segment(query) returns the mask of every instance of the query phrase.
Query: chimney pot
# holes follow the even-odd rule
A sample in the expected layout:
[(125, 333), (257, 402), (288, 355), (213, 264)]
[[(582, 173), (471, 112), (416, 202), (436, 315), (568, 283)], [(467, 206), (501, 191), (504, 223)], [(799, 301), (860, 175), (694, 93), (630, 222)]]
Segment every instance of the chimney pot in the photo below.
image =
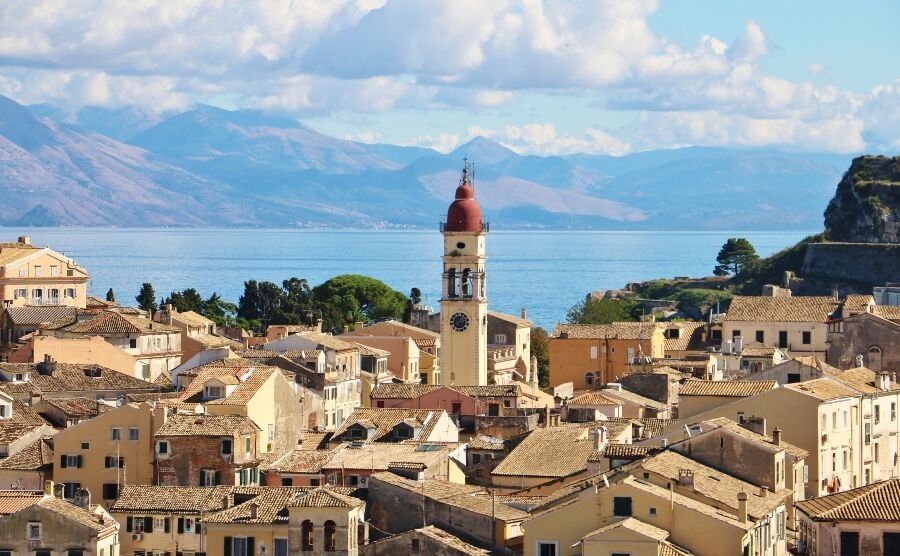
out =
[(768, 492), (768, 488), (765, 486), (760, 486), (759, 491), (759, 495), (760, 497), (765, 499), (767, 496)]
[(524, 306), (521, 310), (521, 318), (523, 319), (527, 319), (527, 310)]
[(30, 245), (30, 237), (28, 236), (23, 235), (18, 237), (18, 243), (24, 244), (26, 245)]
[(258, 513), (258, 505), (259, 504), (253, 503), (249, 505), (250, 515), (250, 519), (253, 520), (257, 519)]
[(781, 433), (782, 433), (781, 429), (780, 429), (776, 427), (773, 431), (772, 436), (773, 440), (773, 444), (780, 446), (781, 444)]

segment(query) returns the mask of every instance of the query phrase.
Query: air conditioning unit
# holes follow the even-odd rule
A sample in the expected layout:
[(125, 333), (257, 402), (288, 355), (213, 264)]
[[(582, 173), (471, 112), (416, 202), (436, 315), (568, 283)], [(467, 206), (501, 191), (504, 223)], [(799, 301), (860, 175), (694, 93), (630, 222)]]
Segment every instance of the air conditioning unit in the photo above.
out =
[(132, 539), (133, 541), (137, 541), (142, 539), (143, 535), (142, 533), (133, 533), (132, 535)]

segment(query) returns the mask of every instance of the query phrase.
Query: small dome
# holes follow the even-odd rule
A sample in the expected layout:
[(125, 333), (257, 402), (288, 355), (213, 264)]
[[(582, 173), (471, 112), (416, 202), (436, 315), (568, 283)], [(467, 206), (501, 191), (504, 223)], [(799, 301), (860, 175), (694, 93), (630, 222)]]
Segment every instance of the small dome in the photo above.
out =
[(481, 232), (483, 228), (483, 217), (481, 209), (475, 198), (475, 192), (469, 180), (467, 164), (463, 171), (461, 182), (456, 191), (456, 195), (448, 210), (446, 224), (443, 230), (453, 232)]

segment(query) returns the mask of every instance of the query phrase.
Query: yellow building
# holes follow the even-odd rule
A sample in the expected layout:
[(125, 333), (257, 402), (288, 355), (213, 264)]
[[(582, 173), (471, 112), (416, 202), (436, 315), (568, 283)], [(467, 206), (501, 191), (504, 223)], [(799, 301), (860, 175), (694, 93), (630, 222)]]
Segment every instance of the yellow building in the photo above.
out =
[(487, 304), (485, 264), (486, 258), (486, 237), (489, 227), (483, 220), (481, 209), (475, 198), (475, 190), (470, 180), (468, 162), (463, 171), (455, 199), (448, 209), (447, 220), (441, 225), (444, 241), (440, 326), (443, 374), (442, 382), (451, 385), (484, 385), (488, 384), (487, 335)]
[(33, 246), (27, 236), (21, 236), (15, 243), (0, 243), (0, 308), (13, 307), (49, 305), (63, 305), (81, 308), (86, 306), (87, 297), (86, 288), (89, 277), (87, 271), (71, 259), (48, 248)]
[(729, 341), (733, 347), (735, 341), (745, 343), (756, 342), (785, 349), (796, 355), (818, 355), (824, 357), (827, 348), (828, 316), (836, 309), (838, 304), (832, 297), (822, 296), (780, 296), (736, 296), (732, 299), (727, 313), (722, 321), (722, 333), (723, 351), (732, 351), (726, 347)]
[(247, 487), (234, 489), (232, 498), (234, 505), (205, 517), (203, 523), (207, 555), (244, 556), (248, 554), (270, 554), (277, 556), (300, 553), (314, 555), (335, 553), (350, 556), (359, 555), (359, 546), (368, 542), (368, 529), (365, 523), (365, 502), (347, 495), (350, 490), (328, 487)]
[(60, 431), (53, 437), (55, 461), (54, 478), (57, 484), (64, 484), (64, 498), (73, 499), (78, 487), (89, 490), (92, 502), (111, 504), (117, 497), (122, 485), (141, 485), (154, 483), (153, 463), (154, 459), (153, 438), (158, 428), (164, 423), (165, 411), (162, 407), (154, 408), (148, 403), (126, 403), (96, 417)]
[(549, 340), (550, 372), (550, 385), (555, 386), (571, 381), (575, 389), (592, 388), (617, 380), (628, 371), (637, 369), (647, 362), (647, 358), (660, 359), (664, 356), (665, 337), (661, 325), (654, 323), (617, 322), (605, 325), (557, 324)]

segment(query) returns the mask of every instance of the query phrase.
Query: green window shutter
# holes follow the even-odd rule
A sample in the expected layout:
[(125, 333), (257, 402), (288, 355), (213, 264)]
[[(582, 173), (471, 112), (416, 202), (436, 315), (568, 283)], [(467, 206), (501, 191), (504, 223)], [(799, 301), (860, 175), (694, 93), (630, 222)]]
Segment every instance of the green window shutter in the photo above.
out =
[(199, 520), (195, 520), (195, 522), (194, 533), (199, 535), (200, 533), (201, 535), (201, 524)]
[(77, 462), (76, 467), (81, 469), (83, 460), (82, 458), (82, 455), (77, 455), (76, 458)]
[(171, 518), (168, 517), (164, 518), (164, 532), (169, 534), (170, 530), (170, 519)]
[(184, 533), (184, 518), (180, 517), (177, 520), (177, 533), (181, 534)]
[(253, 537), (248, 537), (247, 540), (247, 556), (254, 556), (255, 552), (255, 538)]
[(127, 516), (126, 519), (126, 531), (128, 532), (132, 532), (133, 528), (133, 517), (131, 516)]
[(152, 533), (153, 531), (153, 518), (148, 516), (149, 517), (144, 517), (144, 532), (148, 533)]
[(226, 536), (224, 539), (224, 547), (223, 556), (232, 556), (232, 537)]
[(60, 467), (62, 468), (66, 468), (66, 457), (65, 455), (61, 455), (60, 460)]

